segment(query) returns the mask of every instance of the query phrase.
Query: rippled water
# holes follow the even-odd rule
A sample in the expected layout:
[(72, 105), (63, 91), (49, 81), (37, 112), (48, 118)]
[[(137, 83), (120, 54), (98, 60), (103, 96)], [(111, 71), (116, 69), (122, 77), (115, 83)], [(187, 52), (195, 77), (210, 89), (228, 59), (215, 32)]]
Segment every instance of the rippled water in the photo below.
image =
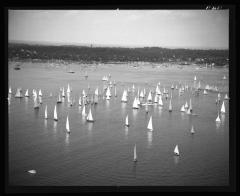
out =
[[(180, 82), (192, 85), (194, 74), (200, 79), (203, 88), (206, 84), (218, 86), (222, 93), (221, 103), (228, 88), (228, 80), (222, 81), (223, 74), (228, 77), (228, 70), (221, 69), (215, 70), (197, 70), (193, 68), (187, 68), (182, 70), (171, 68), (158, 69), (144, 68), (137, 69), (125, 66), (105, 66), (101, 69), (87, 68), (89, 78), (84, 80), (84, 73), (76, 65), (71, 68), (77, 72), (71, 75), (62, 68), (51, 68), (46, 64), (31, 64), (25, 63), (18, 72), (9, 67), (9, 83), (13, 91), (9, 104), (9, 183), (13, 185), (46, 185), (75, 186), (88, 185), (92, 186), (101, 185), (113, 186), (134, 185), (154, 185), (158, 186), (183, 185), (228, 185), (229, 179), (229, 101), (225, 101), (226, 111), (225, 116), (220, 116), (222, 121), (219, 125), (214, 122), (221, 105), (214, 104), (218, 94), (210, 91), (208, 95), (203, 95), (202, 90), (197, 98), (188, 91), (182, 96), (178, 96), (178, 91), (174, 89), (172, 103), (173, 109), (172, 114), (168, 112), (169, 100), (163, 99), (163, 109), (158, 106), (148, 106), (149, 114), (145, 113), (145, 107), (141, 107), (137, 110), (132, 109), (133, 100), (138, 90), (129, 94), (129, 101), (125, 104), (120, 102), (122, 94), (124, 88), (129, 87), (134, 83), (135, 87), (155, 90), (157, 82), (161, 81), (161, 92), (163, 86), (170, 91), (171, 84)], [(53, 111), (56, 104), (59, 88), (64, 86), (66, 91), (68, 82), (73, 88), (72, 96), (77, 101), (84, 88), (86, 92), (89, 83), (92, 94), (97, 86), (102, 94), (103, 84), (101, 77), (110, 74), (117, 84), (117, 97), (112, 96), (108, 101), (99, 96), (99, 103), (91, 108), (95, 123), (87, 123), (81, 114), (82, 108), (77, 105), (69, 106), (66, 97), (63, 103), (57, 105), (58, 117), (58, 122), (53, 121)], [(38, 111), (33, 109), (32, 88), (43, 91), (42, 105)], [(191, 96), (193, 110), (198, 115), (194, 116), (180, 113), (180, 108)], [(15, 90), (21, 86), (24, 93), (28, 87), (30, 94), (30, 98), (14, 98)], [(153, 118), (153, 133), (147, 131), (147, 125), (151, 114)], [(71, 134), (66, 134), (65, 125), (68, 114)], [(138, 162), (133, 163), (133, 150), (136, 143)], [(173, 149), (178, 143), (180, 153), (179, 157), (174, 156)], [(125, 128), (124, 123), (127, 113), (129, 117), (130, 128)], [(44, 111), (47, 104), (49, 120), (44, 120)], [(25, 171), (35, 169), (37, 174), (31, 175)], [(190, 134), (190, 129), (194, 124), (195, 132), (194, 136)], [(52, 91), (53, 97), (48, 96)], [(85, 109), (88, 113), (89, 106)]]

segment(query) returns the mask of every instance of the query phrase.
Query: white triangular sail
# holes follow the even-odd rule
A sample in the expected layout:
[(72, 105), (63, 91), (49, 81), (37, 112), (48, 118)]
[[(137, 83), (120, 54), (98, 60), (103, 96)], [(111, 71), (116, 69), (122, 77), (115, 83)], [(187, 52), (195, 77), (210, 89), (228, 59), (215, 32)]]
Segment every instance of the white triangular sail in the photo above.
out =
[(125, 89), (123, 92), (123, 93), (121, 101), (123, 102), (127, 102), (127, 93)]
[(80, 96), (79, 99), (79, 106), (82, 106), (82, 102), (81, 104), (82, 101)]
[(65, 97), (65, 93), (64, 88), (63, 86), (62, 93), (62, 97)]
[(18, 98), (22, 97), (20, 89), (18, 88), (16, 93), (15, 96), (17, 98)]
[(157, 97), (158, 99), (157, 93), (154, 98), (154, 103), (158, 103)]
[(180, 111), (182, 112), (185, 112), (185, 106), (183, 104)]
[(216, 122), (220, 122), (221, 121), (219, 117), (219, 113), (216, 119)]
[(136, 97), (135, 97), (132, 108), (134, 109), (138, 109), (139, 108), (138, 103)]
[(206, 95), (208, 94), (206, 90), (204, 88), (204, 90), (203, 94)]
[(133, 161), (136, 162), (137, 160), (137, 154), (136, 149), (136, 145), (135, 143), (134, 150), (134, 157)]
[(125, 126), (129, 126), (128, 116), (127, 114), (125, 121)]
[(191, 134), (192, 134), (196, 133), (195, 132), (193, 125), (192, 124), (191, 132), (190, 130)]
[(39, 92), (39, 96), (42, 96), (42, 92), (40, 88)]
[(188, 104), (186, 100), (185, 107), (186, 110), (188, 108)]
[(67, 92), (68, 93), (70, 93), (71, 92), (69, 84), (68, 83)]
[(225, 100), (229, 99), (228, 94), (226, 94), (224, 98)]
[(194, 78), (194, 81), (198, 80), (197, 79), (196, 75)]
[(92, 116), (91, 109), (90, 107), (89, 112), (87, 117), (87, 121), (93, 122), (94, 121)]
[(148, 96), (147, 100), (148, 102), (152, 102), (152, 97), (151, 92), (150, 90)]
[(86, 116), (85, 106), (84, 104), (82, 111), (82, 116), (86, 117), (84, 116)]
[(25, 93), (25, 97), (29, 97), (28, 88)]
[(152, 119), (152, 115), (149, 120), (149, 122), (147, 128), (152, 131), (153, 131)]
[(48, 117), (47, 112), (47, 106), (46, 104), (45, 111), (45, 119), (49, 118)]
[(11, 86), (9, 88), (9, 94), (11, 94), (12, 93)]
[(172, 105), (171, 100), (170, 98), (169, 107), (169, 112), (172, 112)]
[(221, 113), (225, 113), (225, 107), (224, 100), (221, 107)]
[(191, 111), (189, 107), (186, 112), (187, 114), (191, 114)]
[(117, 90), (115, 85), (115, 97), (117, 97)]
[(157, 103), (161, 106), (163, 106), (162, 97), (160, 94), (159, 98), (159, 102)]
[(37, 100), (37, 96), (35, 99), (34, 97), (34, 109), (38, 109), (39, 108), (39, 104)]
[(58, 98), (57, 103), (61, 103), (62, 102), (60, 94), (59, 94)]
[(66, 125), (66, 129), (69, 134), (70, 132), (70, 130), (68, 117), (67, 115)]
[(111, 92), (109, 87), (108, 87), (106, 92), (106, 96), (109, 97), (111, 97)]
[(58, 120), (57, 113), (56, 105), (55, 104), (54, 113), (54, 120), (57, 121)]
[(176, 155), (179, 155), (179, 152), (178, 145), (176, 145), (174, 151), (175, 156)]
[(98, 93), (98, 88), (96, 88), (95, 93), (96, 96), (98, 96), (99, 92)]

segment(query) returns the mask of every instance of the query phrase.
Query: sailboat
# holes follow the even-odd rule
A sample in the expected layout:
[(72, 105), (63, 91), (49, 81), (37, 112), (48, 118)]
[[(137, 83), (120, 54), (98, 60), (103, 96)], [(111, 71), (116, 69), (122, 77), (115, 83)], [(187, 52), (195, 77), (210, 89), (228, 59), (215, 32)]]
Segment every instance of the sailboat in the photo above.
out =
[(158, 99), (157, 95), (157, 93), (154, 98), (154, 103), (158, 103), (157, 97)]
[(67, 115), (66, 125), (66, 129), (68, 134), (70, 133), (70, 130), (68, 117)]
[(226, 94), (224, 98), (226, 100), (230, 99), (229, 98), (227, 94)]
[(198, 80), (197, 79), (196, 75), (194, 78), (194, 81)]
[(57, 113), (56, 106), (55, 104), (54, 113), (54, 120), (57, 121), (58, 121)]
[(125, 89), (123, 92), (123, 93), (121, 101), (123, 102), (127, 102), (127, 93)]
[(191, 113), (193, 109), (192, 108), (192, 103), (190, 98), (189, 105), (189, 109)]
[(186, 110), (188, 108), (188, 104), (186, 100), (185, 107)]
[(219, 112), (218, 115), (216, 119), (216, 122), (220, 122), (221, 121), (219, 117)]
[(47, 106), (46, 104), (45, 111), (45, 119), (47, 119), (48, 118), (47, 113)]
[(9, 94), (11, 94), (12, 93), (11, 86), (9, 88)]
[(42, 98), (43, 97), (39, 96), (39, 103), (42, 104)]
[(34, 109), (39, 109), (40, 104), (38, 103), (37, 98), (38, 97), (34, 98)]
[(134, 157), (133, 161), (136, 162), (137, 160), (136, 145), (135, 143), (134, 150)]
[(191, 134), (192, 134), (196, 133), (195, 132), (193, 125), (192, 124), (191, 132), (190, 130)]
[(147, 100), (148, 102), (152, 102), (152, 97), (151, 92), (150, 90), (148, 96)]
[(130, 126), (128, 120), (128, 116), (127, 114), (125, 121), (125, 126), (129, 127)]
[(65, 93), (64, 88), (63, 86), (62, 93), (62, 97), (65, 97)]
[(94, 95), (95, 94), (97, 97), (99, 93), (98, 91), (98, 88), (96, 88), (95, 91)]
[(144, 98), (144, 94), (142, 90), (141, 89), (140, 96), (139, 94), (140, 98)]
[(163, 106), (162, 97), (160, 94), (158, 104), (161, 106)]
[(42, 96), (42, 92), (40, 88), (39, 92), (39, 96)]
[(115, 85), (115, 97), (117, 97), (117, 90)]
[(176, 145), (174, 150), (174, 154), (178, 156), (180, 155), (179, 152), (178, 145)]
[(58, 97), (57, 103), (62, 103), (62, 101), (60, 95), (60, 93)]
[(86, 116), (85, 106), (84, 104), (82, 111), (82, 116), (86, 117), (84, 116)]
[(169, 112), (172, 112), (172, 105), (171, 100), (170, 98), (169, 107)]
[(19, 88), (18, 88), (16, 93), (15, 96), (17, 98), (22, 98), (23, 97), (21, 93), (21, 89)]
[(108, 86), (106, 94), (107, 97), (111, 97), (111, 92), (109, 86)]
[(68, 83), (67, 93), (70, 93), (71, 92), (69, 84)]
[(226, 80), (227, 79), (225, 75), (223, 76), (223, 80)]
[(139, 109), (138, 103), (136, 97), (135, 97), (132, 108), (135, 109)]
[(218, 98), (217, 96), (218, 100), (219, 102), (221, 98), (221, 95), (222, 94), (218, 93)]
[(189, 107), (186, 112), (187, 114), (191, 114), (191, 111)]
[(183, 104), (180, 111), (182, 112), (185, 112), (185, 108)]
[(149, 122), (147, 128), (148, 129), (151, 131), (153, 131), (152, 119), (152, 115), (149, 120)]
[(79, 97), (79, 106), (82, 106), (81, 99), (81, 97)]
[(174, 89), (174, 85), (172, 83), (171, 89)]
[(94, 122), (94, 120), (92, 116), (91, 109), (90, 107), (89, 112), (87, 117), (87, 121), (90, 122)]
[(221, 107), (221, 113), (225, 113), (225, 107), (224, 100)]
[(29, 97), (28, 88), (25, 93), (25, 97)]
[(208, 94), (206, 90), (205, 88), (203, 94), (206, 95)]

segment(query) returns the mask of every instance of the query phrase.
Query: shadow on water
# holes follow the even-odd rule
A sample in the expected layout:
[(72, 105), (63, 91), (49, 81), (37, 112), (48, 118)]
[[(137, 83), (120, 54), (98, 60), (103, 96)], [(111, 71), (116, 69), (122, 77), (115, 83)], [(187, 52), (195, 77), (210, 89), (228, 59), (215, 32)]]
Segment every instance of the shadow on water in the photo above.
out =
[(133, 109), (133, 120), (136, 120), (137, 114), (138, 113), (137, 109)]
[(176, 166), (179, 162), (179, 156), (175, 156), (173, 157), (174, 159), (174, 163)]
[(109, 109), (110, 105), (110, 100), (106, 100), (106, 108)]
[(87, 134), (90, 139), (92, 136), (93, 123), (87, 123), (88, 133), (89, 134)]
[(225, 114), (221, 114), (221, 122), (223, 126), (225, 122)]
[(47, 119), (44, 119), (44, 127), (46, 131), (47, 129)]
[(134, 177), (135, 178), (136, 178), (137, 172), (137, 161), (134, 161), (133, 164), (132, 172)]
[(147, 130), (147, 136), (148, 146), (146, 147), (151, 148), (152, 146), (152, 131)]
[(53, 130), (56, 135), (57, 129), (57, 121), (53, 121)]
[(222, 122), (216, 122), (216, 129), (219, 130), (221, 123)]
[(36, 119), (39, 117), (39, 108), (35, 108), (34, 111), (34, 115)]
[(181, 119), (184, 120), (185, 118), (185, 113), (183, 112), (181, 112)]
[(126, 105), (127, 104), (122, 102), (121, 104), (121, 108), (124, 114), (126, 106)]
[(65, 136), (65, 143), (68, 148), (69, 145), (69, 137), (70, 137), (68, 133), (66, 133)]
[(125, 138), (127, 141), (128, 137), (128, 133), (129, 129), (126, 125), (125, 128)]

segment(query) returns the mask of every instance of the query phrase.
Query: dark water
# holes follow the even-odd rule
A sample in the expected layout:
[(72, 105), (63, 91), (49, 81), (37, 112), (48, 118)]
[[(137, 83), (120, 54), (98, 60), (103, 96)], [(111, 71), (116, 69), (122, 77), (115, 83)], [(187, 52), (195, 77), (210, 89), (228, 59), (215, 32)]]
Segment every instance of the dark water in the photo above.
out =
[[(170, 91), (170, 84), (180, 82), (192, 85), (194, 74), (200, 79), (203, 87), (207, 84), (217, 86), (223, 91), (221, 101), (228, 90), (228, 80), (222, 81), (223, 74), (228, 77), (228, 70), (197, 70), (193, 69), (185, 70), (170, 69), (162, 70), (136, 70), (132, 68), (115, 68), (110, 66), (95, 70), (88, 69), (88, 79), (84, 80), (84, 72), (75, 67), (76, 74), (70, 74), (59, 68), (49, 69), (47, 65), (33, 65), (25, 64), (20, 72), (9, 68), (9, 83), (13, 91), (9, 106), (9, 184), (14, 185), (30, 185), (77, 186), (88, 185), (92, 186), (101, 185), (113, 186), (134, 185), (178, 186), (185, 185), (204, 185), (208, 186), (223, 185), (228, 185), (229, 181), (229, 101), (225, 101), (226, 113), (221, 119), (221, 124), (217, 125), (215, 121), (220, 105), (214, 104), (218, 93), (210, 92), (205, 96), (201, 93), (197, 98), (189, 91), (178, 97), (178, 90), (174, 90), (172, 102), (173, 112), (169, 114), (168, 109), (169, 100), (163, 99), (164, 106), (161, 110), (159, 106), (149, 106), (149, 115), (145, 111), (145, 106), (137, 110), (132, 110), (133, 93), (130, 94), (128, 103), (124, 104), (120, 102), (124, 87), (135, 85), (136, 89), (145, 87), (147, 92), (151, 89), (155, 90), (157, 82), (161, 81), (161, 92), (164, 86)], [(113, 97), (108, 101), (99, 97), (99, 102), (96, 106), (92, 106), (92, 112), (95, 123), (87, 123), (81, 114), (82, 108), (77, 104), (69, 107), (66, 97), (63, 103), (57, 105), (59, 122), (52, 121), (54, 108), (60, 87), (64, 86), (66, 92), (68, 82), (73, 87), (72, 95), (77, 102), (83, 89), (87, 90), (88, 83), (92, 94), (98, 85), (101, 94), (103, 87), (102, 77), (111, 73), (112, 79), (117, 81), (117, 97)], [(32, 89), (42, 89), (43, 95), (43, 103), (38, 111), (33, 109)], [(196, 116), (181, 114), (180, 108), (191, 96), (193, 109)], [(14, 98), (16, 87), (22, 87), (24, 93), (28, 87), (30, 94), (29, 98)], [(150, 115), (153, 115), (153, 132), (146, 131)], [(67, 114), (69, 118), (71, 135), (66, 134), (65, 126)], [(133, 148), (136, 143), (137, 149), (138, 161), (133, 163)], [(180, 153), (179, 157), (174, 156), (173, 149), (178, 143)], [(125, 128), (124, 123), (127, 113), (129, 117), (130, 128)], [(45, 104), (48, 106), (48, 120), (44, 119)], [(196, 131), (194, 135), (190, 135), (190, 129), (193, 124)], [(25, 171), (35, 169), (37, 174), (31, 175)], [(88, 113), (89, 106), (85, 109)], [(48, 95), (52, 92), (53, 96)]]

